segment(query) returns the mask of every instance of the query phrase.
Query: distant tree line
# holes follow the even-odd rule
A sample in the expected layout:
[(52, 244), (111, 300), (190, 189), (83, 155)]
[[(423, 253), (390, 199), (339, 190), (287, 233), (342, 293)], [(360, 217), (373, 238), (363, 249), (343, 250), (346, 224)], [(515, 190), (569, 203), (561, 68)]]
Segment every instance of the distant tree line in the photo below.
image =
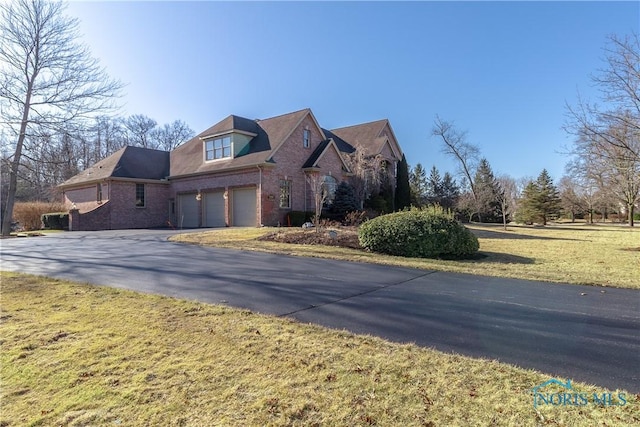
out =
[(10, 235), (14, 204), (21, 200), (51, 200), (55, 186), (124, 146), (130, 145), (167, 150), (174, 148), (193, 135), (193, 131), (183, 122), (177, 121), (161, 126), (154, 120), (143, 115), (134, 115), (124, 118), (112, 116), (123, 88), (122, 83), (109, 77), (98, 61), (80, 41), (78, 20), (65, 14), (66, 3), (54, 0), (18, 0), (0, 3), (0, 188), (2, 236)]
[[(582, 99), (574, 106), (567, 105), (568, 119), (565, 129), (575, 137), (566, 176), (562, 177), (557, 187), (545, 169), (536, 179), (527, 178), (518, 180), (504, 175), (495, 177), (487, 159), (481, 157), (479, 147), (469, 142), (466, 133), (459, 131), (453, 123), (437, 117), (431, 133), (442, 142), (443, 152), (455, 160), (458, 166), (459, 192), (452, 207), (461, 217), (471, 221), (506, 223), (513, 219), (521, 222), (546, 224), (550, 220), (563, 215), (570, 219), (585, 218), (591, 223), (615, 214), (617, 219), (633, 226), (637, 217), (636, 210), (640, 201), (640, 44), (638, 33), (623, 37), (611, 36), (604, 50), (606, 67), (591, 79), (601, 95), (598, 103), (592, 103)], [(445, 179), (440, 181), (438, 172), (434, 165), (428, 179), (422, 167), (419, 163), (411, 172), (411, 202), (416, 205), (450, 203), (451, 199), (444, 195)]]
[[(25, 138), (22, 156), (18, 170), (17, 181), (16, 201), (46, 201), (56, 199), (55, 186), (110, 155), (128, 145), (169, 151), (193, 137), (194, 132), (187, 124), (179, 120), (159, 126), (155, 120), (140, 114), (125, 117), (109, 116), (100, 116), (81, 127), (70, 127), (66, 129), (42, 130)], [(10, 165), (12, 158), (9, 150), (3, 150), (1, 167), (2, 179), (2, 201), (7, 197)]]

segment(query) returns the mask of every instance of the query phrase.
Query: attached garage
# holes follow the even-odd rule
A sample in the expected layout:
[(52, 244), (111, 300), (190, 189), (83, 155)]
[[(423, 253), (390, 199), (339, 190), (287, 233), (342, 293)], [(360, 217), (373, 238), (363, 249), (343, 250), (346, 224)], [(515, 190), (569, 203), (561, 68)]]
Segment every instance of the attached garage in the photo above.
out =
[(232, 191), (232, 226), (257, 226), (256, 192), (256, 188), (245, 188), (241, 189), (236, 189)]
[(199, 203), (194, 192), (193, 194), (187, 194), (179, 195), (178, 200), (178, 227), (191, 228), (199, 227)]
[(225, 216), (225, 206), (224, 193), (221, 191), (217, 192), (203, 193), (203, 204), (204, 208), (203, 219), (203, 227), (223, 227), (226, 225)]

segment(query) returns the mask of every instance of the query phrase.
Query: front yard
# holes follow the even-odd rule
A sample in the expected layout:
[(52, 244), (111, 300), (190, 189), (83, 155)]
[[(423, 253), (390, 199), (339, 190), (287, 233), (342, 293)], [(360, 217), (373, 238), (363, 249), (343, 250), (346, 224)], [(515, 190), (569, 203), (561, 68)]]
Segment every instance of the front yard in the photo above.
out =
[(354, 247), (355, 229), (337, 229), (335, 238), (328, 235), (326, 229), (319, 238), (314, 231), (288, 228), (231, 228), (172, 236), (173, 241), (211, 246), (278, 253), (384, 264), (435, 270), (545, 281), (640, 289), (640, 227), (609, 226), (565, 223), (544, 227), (510, 226), (506, 232), (501, 226), (473, 224), (468, 227), (478, 236), (480, 243), (480, 254), (471, 260), (448, 260), (403, 258), (371, 253)]
[[(67, 426), (348, 426), (438, 426), (461, 425), (531, 426), (546, 425), (583, 426), (628, 426), (640, 424), (640, 397), (620, 390), (613, 393), (615, 405), (533, 405), (533, 388), (550, 379), (549, 375), (492, 361), (447, 354), (409, 344), (395, 344), (370, 336), (360, 336), (284, 319), (255, 314), (248, 311), (114, 289), (11, 273), (1, 273), (2, 291), (0, 323), (0, 426), (62, 425)], [(602, 388), (574, 382), (572, 391), (589, 396), (608, 392)], [(627, 404), (619, 405), (618, 393), (623, 393)], [(551, 387), (546, 390), (555, 393), (563, 390)]]

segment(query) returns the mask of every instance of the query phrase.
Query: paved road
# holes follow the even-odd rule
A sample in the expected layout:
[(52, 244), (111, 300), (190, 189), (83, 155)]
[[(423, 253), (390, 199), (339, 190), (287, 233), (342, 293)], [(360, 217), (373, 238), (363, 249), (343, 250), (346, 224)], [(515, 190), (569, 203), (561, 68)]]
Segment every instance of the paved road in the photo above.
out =
[(356, 332), (374, 334), (397, 342), (412, 342), (444, 351), (495, 359), (548, 373), (550, 377), (561, 376), (613, 389), (622, 388), (635, 393), (640, 392), (640, 291), (609, 288), (603, 293), (601, 288), (494, 278), (316, 259), (200, 247), (166, 242), (170, 231), (158, 230), (118, 231), (61, 233), (41, 238), (10, 239), (1, 241), (1, 269), (25, 272), (235, 306)]

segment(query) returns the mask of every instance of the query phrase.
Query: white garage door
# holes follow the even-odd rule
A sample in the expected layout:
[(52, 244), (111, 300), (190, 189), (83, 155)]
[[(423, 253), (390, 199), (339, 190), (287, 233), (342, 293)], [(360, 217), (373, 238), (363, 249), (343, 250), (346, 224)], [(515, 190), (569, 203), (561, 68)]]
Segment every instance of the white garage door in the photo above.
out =
[(247, 189), (239, 189), (233, 190), (232, 197), (233, 197), (232, 226), (257, 226), (256, 213), (256, 192), (255, 188), (249, 188)]
[(226, 225), (225, 220), (225, 206), (223, 192), (214, 192), (210, 193), (205, 193), (203, 198), (204, 202), (204, 222), (203, 226), (208, 227), (223, 227)]
[(196, 198), (196, 193), (192, 194), (179, 195), (179, 205), (178, 224), (180, 227), (191, 228), (199, 227), (199, 204)]

